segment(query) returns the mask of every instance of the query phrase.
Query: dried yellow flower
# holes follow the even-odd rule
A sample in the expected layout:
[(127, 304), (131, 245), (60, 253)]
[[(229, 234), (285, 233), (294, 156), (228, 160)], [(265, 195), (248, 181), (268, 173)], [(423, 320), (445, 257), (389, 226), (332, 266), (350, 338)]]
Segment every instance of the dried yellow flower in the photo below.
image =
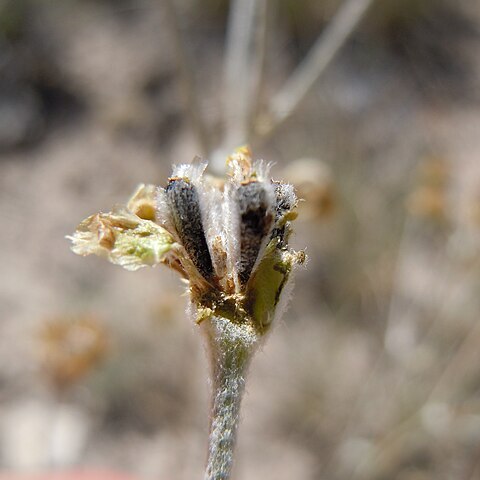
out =
[(164, 261), (166, 255), (174, 245), (173, 238), (166, 230), (150, 220), (145, 220), (133, 213), (125, 207), (117, 207), (111, 213), (100, 213), (90, 216), (79, 224), (73, 236), (67, 236), (72, 242), (72, 250), (76, 253), (83, 256), (94, 254), (105, 258), (112, 263), (117, 264), (128, 270), (135, 270), (147, 266), (152, 266)]

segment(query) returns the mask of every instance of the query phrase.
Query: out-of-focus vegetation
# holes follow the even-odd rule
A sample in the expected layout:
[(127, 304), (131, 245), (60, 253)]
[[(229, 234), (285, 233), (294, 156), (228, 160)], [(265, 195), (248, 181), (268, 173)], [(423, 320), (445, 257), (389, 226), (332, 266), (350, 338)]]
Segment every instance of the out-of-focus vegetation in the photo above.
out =
[[(252, 146), (255, 155), (275, 162), (274, 176), (294, 182), (305, 201), (300, 207), (295, 243), (309, 254), (308, 266), (298, 273), (291, 308), (255, 362), (244, 407), (235, 479), (436, 480), (480, 478), (480, 333), (478, 288), (480, 284), (480, 101), (480, 16), (477, 2), (448, 0), (396, 1), (378, 1), (297, 112), (269, 138), (257, 140)], [(164, 184), (172, 163), (188, 162), (199, 151), (185, 104), (175, 52), (162, 3), (149, 0), (98, 1), (6, 0), (0, 6), (0, 210), (2, 229), (0, 308), (0, 470), (20, 472), (70, 465), (122, 468), (142, 478), (190, 479), (202, 472), (207, 423), (206, 365), (194, 327), (184, 319), (185, 298), (175, 276), (161, 269), (128, 273), (89, 258), (82, 260), (70, 253), (64, 236), (90, 213), (122, 201), (140, 183)], [(225, 0), (175, 2), (203, 112), (214, 138), (221, 120), (222, 53), (229, 4)], [(280, 87), (329, 22), (340, 1), (270, 1), (265, 69), (260, 104)], [(77, 343), (64, 342), (47, 363), (39, 352), (39, 332), (49, 332), (49, 318), (64, 320), (86, 318), (101, 318), (101, 359), (96, 353), (73, 379), (65, 369)]]

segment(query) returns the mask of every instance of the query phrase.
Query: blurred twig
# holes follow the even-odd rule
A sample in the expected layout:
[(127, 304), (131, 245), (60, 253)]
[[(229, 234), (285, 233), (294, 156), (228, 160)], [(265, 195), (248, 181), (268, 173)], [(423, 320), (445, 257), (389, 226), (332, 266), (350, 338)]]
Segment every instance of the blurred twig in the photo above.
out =
[(250, 73), (251, 83), (250, 101), (249, 112), (250, 116), (249, 121), (249, 134), (252, 133), (254, 119), (258, 113), (260, 105), (260, 99), (263, 87), (265, 66), (267, 43), (267, 39), (269, 4), (269, 0), (260, 0), (257, 6), (257, 15), (256, 28), (254, 42), (254, 46), (255, 54), (252, 60)]
[(336, 15), (312, 47), (307, 56), (291, 75), (283, 87), (270, 101), (266, 114), (259, 124), (257, 134), (261, 137), (267, 137), (294, 113), (334, 57), (352, 33), (363, 17), (373, 0), (346, 0)]
[[(460, 379), (464, 378), (464, 370), (465, 366), (478, 364), (479, 356), (478, 348), (480, 337), (480, 324), (473, 322), (469, 330), (459, 342), (444, 368), (437, 374), (432, 374), (434, 378), (432, 384), (425, 380), (425, 391), (417, 403), (413, 406), (410, 415), (404, 417), (377, 441), (377, 448), (376, 459), (381, 458), (392, 444), (396, 441), (410, 428), (417, 428), (416, 424), (423, 408), (430, 404), (439, 403), (449, 403), (448, 393), (452, 388), (452, 384)], [(433, 329), (439, 325), (439, 320), (444, 314), (451, 296), (446, 295), (452, 292), (445, 292), (444, 301), (437, 313), (436, 318), (421, 343), (426, 344), (431, 337)], [(404, 369), (400, 374), (401, 376), (391, 390), (392, 397), (403, 395), (400, 389), (404, 386), (406, 373)], [(356, 480), (362, 476), (359, 468), (358, 468), (352, 472), (350, 480)], [(480, 462), (473, 467), (475, 473), (480, 467)], [(379, 358), (385, 357), (386, 351), (385, 349)], [(448, 274), (446, 278), (452, 278)], [(478, 477), (472, 476), (472, 479)]]
[[(418, 428), (416, 425), (423, 408), (430, 404), (438, 402), (449, 402), (444, 397), (443, 393), (448, 390), (449, 385), (457, 378), (462, 378), (462, 372), (464, 365), (469, 365), (472, 354), (478, 358), (478, 348), (480, 332), (480, 324), (473, 324), (473, 326), (463, 339), (446, 366), (435, 379), (429, 387), (425, 397), (413, 408), (411, 414), (403, 418), (383, 435), (377, 442), (377, 449), (374, 461), (380, 459), (388, 450), (391, 445), (395, 442), (407, 431), (412, 428)], [(358, 480), (361, 476), (361, 469), (357, 468), (352, 473), (348, 480)], [(474, 466), (474, 473), (480, 469), (480, 462)], [(472, 475), (471, 479), (478, 477)], [(476, 357), (473, 362), (478, 361)], [(443, 392), (442, 387), (446, 387)]]
[(268, 0), (234, 0), (232, 4), (228, 23), (224, 67), (224, 97), (223, 102), (224, 124), (225, 128), (220, 146), (213, 156), (212, 164), (213, 170), (222, 171), (224, 158), (231, 151), (237, 147), (248, 142), (251, 136), (252, 117), (256, 111), (255, 107), (257, 103), (262, 81), (265, 53), (267, 14)]
[(225, 131), (226, 142), (230, 139), (235, 143), (244, 143), (248, 140), (249, 123), (253, 100), (253, 77), (259, 77), (259, 72), (253, 72), (253, 68), (259, 68), (262, 63), (254, 60), (261, 51), (257, 40), (263, 30), (266, 19), (265, 11), (267, 0), (235, 0), (232, 5), (229, 19), (224, 68), (224, 95)]
[[(405, 362), (405, 357), (414, 355), (416, 350), (431, 341), (435, 330), (442, 327), (441, 319), (447, 314), (449, 304), (455, 296), (452, 285), (453, 269), (452, 259), (445, 250), (441, 249), (438, 253), (438, 261), (434, 262), (438, 265), (443, 280), (436, 291), (427, 293), (431, 300), (433, 320), (422, 337), (418, 337), (401, 359), (392, 352), (387, 342), (383, 342), (382, 348), (373, 364), (369, 375), (360, 386), (348, 414), (330, 453), (329, 458), (321, 472), (321, 477), (328, 477), (332, 475), (336, 467), (335, 463), (341, 448), (346, 439), (351, 436), (358, 421), (357, 417), (361, 409), (368, 401), (369, 397), (374, 395), (375, 384), (387, 362), (393, 358), (395, 363), (390, 375), (395, 375), (395, 380), (389, 387), (393, 398), (403, 395), (402, 391), (408, 379), (408, 373), (401, 361)], [(380, 455), (416, 421), (419, 413), (423, 407), (431, 402), (440, 401), (439, 394), (443, 386), (459, 375), (463, 363), (464, 357), (472, 352), (472, 344), (478, 344), (479, 327), (474, 325), (459, 344), (445, 368), (432, 378), (432, 383), (425, 381), (425, 391), (408, 416), (400, 420), (384, 435), (377, 441), (378, 455)], [(412, 255), (412, 248), (415, 235), (411, 218), (406, 218), (397, 255), (397, 265), (395, 271), (386, 326), (387, 335), (390, 327), (402, 320), (405, 315), (405, 305), (401, 305), (401, 298), (404, 293), (401, 280), (407, 268), (404, 260)], [(361, 475), (361, 468), (359, 467), (351, 472), (350, 480), (357, 480)], [(408, 306), (409, 310), (416, 307)]]
[(462, 378), (462, 370), (465, 365), (471, 365), (472, 356), (475, 357), (474, 364), (478, 364), (480, 353), (478, 347), (480, 343), (480, 323), (474, 323), (472, 327), (462, 340), (460, 344), (444, 369), (436, 380), (424, 404), (435, 401), (444, 401), (445, 392), (447, 392), (451, 389), (452, 383)]
[(307, 56), (292, 74), (282, 89), (270, 100), (267, 113), (258, 125), (254, 125), (261, 91), (265, 59), (268, 0), (233, 0), (228, 23), (224, 69), (224, 117), (225, 129), (220, 146), (216, 151), (212, 152), (206, 125), (201, 116), (198, 99), (195, 92), (193, 77), (187, 52), (183, 43), (178, 18), (172, 0), (163, 0), (168, 23), (174, 41), (185, 90), (191, 121), (204, 154), (211, 157), (211, 169), (218, 171), (222, 170), (223, 159), (228, 152), (240, 145), (249, 142), (255, 134), (261, 137), (267, 137), (287, 119), (293, 114), (328, 65), (362, 19), (373, 0), (347, 0), (311, 49)]
[(201, 113), (200, 104), (196, 92), (194, 78), (191, 66), (193, 64), (183, 41), (180, 23), (173, 0), (163, 0), (164, 9), (167, 21), (166, 24), (170, 31), (176, 53), (176, 57), (181, 76), (188, 114), (194, 131), (203, 154), (206, 156), (210, 153), (210, 141), (206, 123), (202, 117)]

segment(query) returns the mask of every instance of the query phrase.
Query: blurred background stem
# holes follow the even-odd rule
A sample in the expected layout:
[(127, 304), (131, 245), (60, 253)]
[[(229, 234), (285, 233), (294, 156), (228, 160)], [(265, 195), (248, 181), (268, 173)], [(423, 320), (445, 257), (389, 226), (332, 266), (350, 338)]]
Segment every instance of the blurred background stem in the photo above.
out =
[(205, 480), (229, 480), (232, 467), (239, 420), (240, 405), (244, 391), (246, 373), (257, 343), (257, 337), (246, 324), (236, 324), (223, 318), (213, 317), (203, 322), (202, 326), (206, 335), (211, 364), (212, 400), (208, 457)]
[(210, 138), (207, 125), (202, 116), (200, 105), (192, 69), (193, 63), (188, 52), (183, 39), (179, 17), (176, 12), (176, 8), (172, 0), (163, 0), (164, 10), (167, 20), (166, 25), (170, 30), (170, 34), (175, 51), (175, 55), (180, 73), (185, 101), (188, 111), (188, 117), (202, 154), (206, 156), (210, 153)]
[(257, 132), (261, 138), (269, 136), (294, 113), (311, 90), (319, 78), (359, 24), (373, 0), (346, 0), (325, 30), (319, 37), (305, 58), (287, 80), (282, 88), (270, 101), (262, 124)]

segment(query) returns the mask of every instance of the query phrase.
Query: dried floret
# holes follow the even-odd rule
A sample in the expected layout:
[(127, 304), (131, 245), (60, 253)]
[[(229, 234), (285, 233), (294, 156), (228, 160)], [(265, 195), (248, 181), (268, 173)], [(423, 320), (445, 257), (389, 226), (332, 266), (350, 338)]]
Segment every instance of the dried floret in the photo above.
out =
[(152, 221), (142, 219), (124, 207), (117, 207), (110, 213), (100, 213), (90, 216), (79, 224), (74, 234), (68, 237), (72, 242), (72, 248), (73, 252), (83, 256), (94, 254), (105, 258), (112, 263), (117, 264), (128, 270), (135, 270), (147, 266), (152, 266), (164, 261), (166, 255), (173, 247), (175, 243), (171, 235), (164, 229)]

